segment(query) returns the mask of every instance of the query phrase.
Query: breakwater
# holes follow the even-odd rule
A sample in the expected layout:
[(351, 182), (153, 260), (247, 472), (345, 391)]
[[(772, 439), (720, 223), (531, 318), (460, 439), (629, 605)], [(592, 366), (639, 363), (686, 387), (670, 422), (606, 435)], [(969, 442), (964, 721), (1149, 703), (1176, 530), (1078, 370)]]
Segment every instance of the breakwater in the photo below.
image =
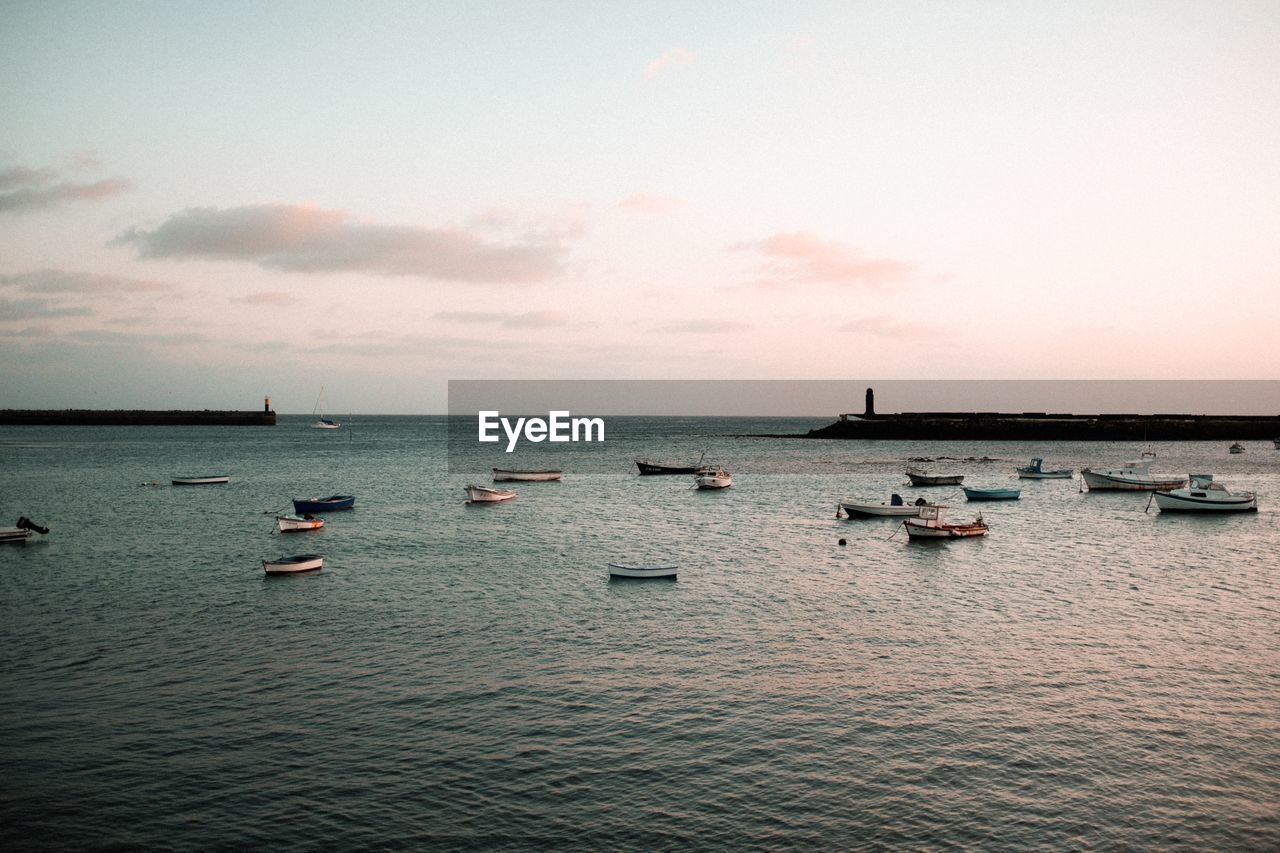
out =
[(0, 425), (44, 426), (125, 425), (133, 426), (214, 425), (241, 426), (276, 426), (276, 413), (271, 410), (250, 411), (190, 410), (96, 410), (78, 409), (56, 410), (10, 410), (0, 410)]
[(1017, 413), (973, 412), (921, 412), (914, 413), (846, 415), (836, 422), (798, 437), (828, 439), (943, 440), (1028, 440), (1051, 441), (1127, 440), (1138, 441), (1178, 441), (1272, 439), (1280, 436), (1280, 416), (1231, 416), (1176, 414), (1106, 414), (1084, 415), (1033, 412)]

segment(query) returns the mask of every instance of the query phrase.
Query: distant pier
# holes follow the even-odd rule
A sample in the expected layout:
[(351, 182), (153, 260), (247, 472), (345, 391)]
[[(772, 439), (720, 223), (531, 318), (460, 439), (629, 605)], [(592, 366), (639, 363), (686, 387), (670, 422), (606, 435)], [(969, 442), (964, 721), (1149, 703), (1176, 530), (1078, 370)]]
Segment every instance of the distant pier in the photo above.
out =
[(271, 410), (258, 411), (176, 410), (161, 411), (145, 410), (18, 410), (0, 410), (0, 425), (39, 426), (118, 426), (123, 425), (146, 426), (276, 426), (277, 414)]
[(929, 439), (952, 440), (1092, 441), (1097, 440), (1132, 441), (1186, 441), (1272, 439), (1280, 438), (1280, 416), (1161, 414), (1079, 414), (1036, 412), (1009, 413), (991, 412), (912, 412), (876, 414), (872, 389), (867, 389), (865, 410), (858, 414), (841, 414), (837, 422), (796, 437), (827, 439), (923, 440)]

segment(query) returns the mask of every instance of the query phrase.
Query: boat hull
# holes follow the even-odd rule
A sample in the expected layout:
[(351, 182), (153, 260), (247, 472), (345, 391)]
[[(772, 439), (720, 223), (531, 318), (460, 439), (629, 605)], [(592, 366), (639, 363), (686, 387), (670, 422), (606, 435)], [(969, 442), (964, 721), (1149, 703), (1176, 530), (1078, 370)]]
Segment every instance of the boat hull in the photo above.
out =
[(732, 484), (731, 477), (707, 476), (700, 476), (696, 478), (697, 489), (702, 490), (716, 490), (729, 488)]
[(278, 528), (281, 532), (295, 532), (313, 530), (317, 530), (323, 527), (325, 523), (324, 519), (306, 518), (301, 518), (294, 516), (277, 516), (276, 520)]
[(840, 506), (850, 518), (891, 517), (909, 517), (918, 515), (918, 507), (911, 505), (867, 504), (841, 503)]
[(323, 557), (319, 555), (299, 555), (291, 557), (283, 557), (276, 560), (263, 560), (264, 572), (269, 575), (288, 574), (294, 574), (320, 570), (323, 566)]
[(229, 476), (221, 476), (189, 477), (182, 477), (172, 478), (172, 485), (200, 485), (225, 484), (229, 482)]
[(698, 470), (697, 466), (674, 466), (660, 465), (636, 460), (636, 464), (639, 470), (640, 475), (652, 476), (675, 475), (690, 475), (695, 474)]
[(929, 486), (958, 485), (962, 483), (963, 475), (925, 475), (909, 473), (907, 475), (910, 480), (912, 486)]
[(23, 543), (29, 540), (32, 535), (32, 531), (20, 528), (0, 528), (0, 543)]
[(677, 577), (678, 566), (674, 564), (646, 565), (631, 565), (608, 563), (610, 577), (634, 579), (657, 578), (669, 578), (673, 579)]
[(559, 470), (526, 471), (501, 469), (493, 468), (493, 482), (500, 482), (514, 481), (523, 482), (535, 482), (558, 481), (562, 479), (563, 472)]
[(1189, 512), (1212, 513), (1235, 512), (1257, 512), (1256, 495), (1234, 495), (1223, 498), (1202, 498), (1187, 494), (1179, 494), (1175, 492), (1157, 491), (1154, 496), (1155, 502), (1162, 512)]
[(352, 509), (356, 498), (352, 496), (335, 495), (327, 498), (319, 499), (315, 498), (309, 499), (296, 499), (292, 501), (296, 515), (303, 515), (311, 513), (345, 510)]
[(961, 488), (969, 501), (984, 501), (1015, 500), (1020, 498), (1020, 490), (1016, 489), (978, 489), (963, 487)]
[(1179, 488), (1186, 483), (1186, 478), (1166, 479), (1144, 478), (1137, 478), (1100, 472), (1094, 472), (1089, 469), (1084, 469), (1081, 473), (1085, 483), (1091, 491), (1102, 490), (1145, 491), (1170, 490)]
[(1017, 474), (1020, 479), (1071, 479), (1074, 473), (1073, 469), (1062, 469), (1054, 471), (1028, 471), (1021, 469), (1017, 469)]
[(468, 497), (470, 503), (496, 503), (511, 500), (517, 497), (518, 492), (512, 490), (494, 489), (474, 485), (463, 488)]
[(906, 519), (903, 523), (910, 539), (946, 539), (967, 538), (985, 536), (988, 531), (988, 525), (979, 523), (969, 524), (930, 524), (922, 520)]

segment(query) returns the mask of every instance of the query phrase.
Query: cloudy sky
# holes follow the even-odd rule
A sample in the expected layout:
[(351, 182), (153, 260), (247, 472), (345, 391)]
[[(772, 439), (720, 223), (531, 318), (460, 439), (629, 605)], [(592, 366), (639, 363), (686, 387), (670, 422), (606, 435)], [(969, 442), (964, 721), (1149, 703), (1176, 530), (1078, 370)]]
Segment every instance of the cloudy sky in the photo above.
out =
[(883, 379), (1280, 379), (1280, 6), (1273, 2), (666, 2), (3, 2), (0, 19), (0, 407), (256, 407), (267, 393), (281, 412), (309, 412), (322, 384), (333, 412), (443, 412), (449, 378)]

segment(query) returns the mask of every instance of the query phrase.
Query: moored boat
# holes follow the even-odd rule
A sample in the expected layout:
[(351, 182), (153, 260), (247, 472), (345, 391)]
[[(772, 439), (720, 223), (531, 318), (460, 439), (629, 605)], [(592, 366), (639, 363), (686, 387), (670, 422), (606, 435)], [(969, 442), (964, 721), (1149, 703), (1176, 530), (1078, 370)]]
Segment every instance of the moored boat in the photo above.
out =
[(347, 495), (335, 495), (323, 498), (296, 499), (292, 501), (296, 515), (304, 515), (310, 513), (352, 509), (356, 500), (355, 496)]
[(919, 467), (911, 466), (906, 469), (906, 475), (909, 479), (912, 486), (925, 486), (958, 485), (963, 481), (963, 475), (949, 474), (945, 475), (931, 474)]
[(341, 424), (325, 417), (324, 416), (323, 405), (324, 389), (322, 385), (312, 414), (318, 419), (309, 425), (311, 428), (322, 429), (337, 429), (341, 427)]
[(678, 565), (673, 563), (665, 564), (624, 564), (608, 562), (609, 573), (611, 577), (636, 579), (653, 578), (677, 578)]
[(638, 458), (634, 460), (639, 470), (640, 475), (656, 476), (667, 475), (689, 475), (696, 474), (702, 467), (702, 458), (705, 454), (705, 450), (696, 464), (691, 466), (673, 465), (652, 462)]
[(506, 489), (497, 489), (473, 484), (464, 487), (469, 503), (495, 503), (515, 499), (518, 495), (518, 491)]
[(979, 514), (971, 524), (949, 524), (944, 522), (946, 505), (931, 505), (920, 506), (917, 518), (905, 518), (903, 523), (910, 539), (949, 539), (985, 536), (989, 528)]
[(19, 518), (14, 528), (0, 528), (0, 543), (23, 543), (31, 539), (33, 533), (47, 534), (50, 530), (33, 522), (24, 516)]
[(1082, 479), (1091, 491), (1100, 490), (1152, 491), (1177, 489), (1187, 482), (1185, 477), (1159, 477), (1152, 475), (1150, 469), (1155, 454), (1145, 453), (1141, 459), (1126, 462), (1119, 468), (1094, 470), (1091, 466), (1081, 470)]
[(498, 482), (511, 481), (532, 482), (557, 481), (562, 479), (563, 474), (562, 470), (518, 470), (493, 468), (493, 481)]
[(263, 560), (263, 567), (266, 574), (290, 574), (320, 570), (323, 566), (323, 559), (321, 555), (308, 554), (304, 555), (283, 556), (272, 560)]
[(1234, 454), (1241, 454), (1245, 452), (1244, 446), (1237, 442), (1229, 446), (1229, 453)]
[(695, 475), (695, 481), (697, 489), (706, 490), (722, 489), (730, 487), (732, 483), (732, 476), (720, 466), (708, 466), (698, 470)]
[(1017, 500), (1020, 496), (1020, 489), (1009, 488), (1005, 487), (981, 488), (962, 486), (963, 491), (969, 501)]
[(199, 485), (224, 484), (229, 482), (229, 475), (208, 475), (206, 476), (198, 476), (176, 477), (172, 478), (172, 485)]
[(1016, 468), (1015, 470), (1019, 478), (1028, 479), (1071, 479), (1075, 470), (1070, 468), (1047, 470), (1043, 468), (1043, 458), (1037, 457), (1031, 460), (1029, 465)]
[(302, 516), (290, 515), (276, 516), (277, 528), (282, 532), (295, 532), (321, 529), (325, 524), (325, 520), (306, 515)]
[(1220, 483), (1214, 483), (1212, 474), (1189, 474), (1189, 487), (1166, 491), (1155, 491), (1154, 496), (1155, 502), (1162, 512), (1257, 512), (1256, 494), (1252, 492), (1232, 492)]
[(890, 517), (906, 517), (918, 515), (918, 507), (925, 503), (923, 498), (918, 499), (915, 505), (905, 504), (899, 494), (892, 494), (889, 503), (882, 502), (877, 504), (848, 502), (840, 502), (837, 507), (842, 510), (851, 518)]

